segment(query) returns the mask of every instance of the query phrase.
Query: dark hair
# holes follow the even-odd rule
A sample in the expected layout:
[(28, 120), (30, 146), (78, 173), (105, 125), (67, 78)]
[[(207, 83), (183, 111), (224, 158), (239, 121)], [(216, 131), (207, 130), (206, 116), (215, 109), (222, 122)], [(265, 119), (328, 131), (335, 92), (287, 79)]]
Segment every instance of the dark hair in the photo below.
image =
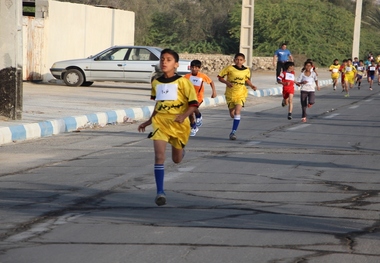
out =
[(343, 59), (344, 60), (341, 62), (345, 63), (343, 62), (348, 62), (348, 60), (347, 59)]
[(309, 64), (312, 66), (313, 66), (313, 65), (312, 61), (308, 61), (308, 60), (304, 62), (304, 69), (308, 63)]
[(364, 64), (364, 61), (363, 60), (359, 60), (359, 62), (363, 62)]
[(352, 59), (350, 58), (346, 60), (348, 61), (346, 62), (351, 61), (352, 63)]
[(235, 60), (237, 57), (243, 57), (243, 59), (245, 59), (245, 55), (242, 53), (237, 53), (234, 57)]
[(337, 59), (338, 58), (334, 59), (334, 63), (336, 61), (340, 61)]
[(190, 64), (191, 67), (196, 67), (201, 68), (202, 63), (201, 62), (200, 60), (192, 60)]
[(284, 65), (284, 69), (287, 70), (288, 70), (289, 67), (294, 66), (294, 63), (290, 61), (286, 62)]
[(165, 54), (169, 54), (173, 56), (175, 60), (175, 62), (179, 62), (179, 57), (178, 53), (173, 50), (169, 49), (163, 49), (161, 52), (161, 56)]

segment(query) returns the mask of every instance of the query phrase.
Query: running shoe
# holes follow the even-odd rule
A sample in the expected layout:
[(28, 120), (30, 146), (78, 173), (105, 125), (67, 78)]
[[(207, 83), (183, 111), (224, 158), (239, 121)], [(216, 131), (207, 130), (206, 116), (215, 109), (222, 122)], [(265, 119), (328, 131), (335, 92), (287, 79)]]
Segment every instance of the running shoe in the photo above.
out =
[(157, 206), (162, 206), (166, 204), (166, 197), (165, 193), (161, 193), (157, 194), (157, 195), (155, 199), (155, 202)]
[(343, 96), (345, 97), (349, 97), (349, 94), (348, 93)]
[(288, 113), (288, 118), (287, 116), (288, 120), (290, 120), (292, 119), (292, 114), (290, 113)]
[(196, 128), (191, 128), (190, 136), (195, 136), (198, 131), (199, 131), (198, 127), (194, 127)]
[(232, 140), (236, 140), (237, 138), (236, 134), (235, 133), (237, 132), (233, 131), (232, 131), (229, 136), (229, 139)]
[(281, 105), (283, 107), (287, 106), (286, 105), (285, 100), (283, 98)]
[(202, 120), (202, 116), (198, 118), (196, 118), (196, 125), (197, 127), (201, 127), (203, 123)]
[(369, 89), (372, 90), (373, 90), (371, 86)]
[(307, 122), (306, 117), (305, 117), (300, 120), (303, 122)]
[(333, 90), (335, 91), (336, 90), (336, 86), (333, 86)]

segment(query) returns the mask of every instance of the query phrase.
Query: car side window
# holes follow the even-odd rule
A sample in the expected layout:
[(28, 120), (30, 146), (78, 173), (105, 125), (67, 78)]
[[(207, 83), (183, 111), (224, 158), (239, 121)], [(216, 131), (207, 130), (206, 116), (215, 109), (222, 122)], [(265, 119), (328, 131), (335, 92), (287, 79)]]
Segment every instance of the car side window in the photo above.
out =
[(133, 48), (130, 53), (129, 56), (128, 60), (131, 61), (149, 61), (153, 60), (154, 61), (158, 61), (159, 59), (151, 52), (147, 49), (141, 48)]
[(123, 61), (128, 51), (128, 48), (114, 48), (99, 56), (97, 60), (106, 61)]

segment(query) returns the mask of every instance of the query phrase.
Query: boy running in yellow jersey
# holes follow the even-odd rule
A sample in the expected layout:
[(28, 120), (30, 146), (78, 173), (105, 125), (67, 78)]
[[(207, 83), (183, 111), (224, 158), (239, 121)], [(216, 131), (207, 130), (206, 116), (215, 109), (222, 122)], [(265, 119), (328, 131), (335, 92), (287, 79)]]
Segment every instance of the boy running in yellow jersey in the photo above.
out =
[[(202, 103), (204, 98), (204, 83), (211, 85), (212, 93), (211, 98), (215, 98), (217, 95), (215, 86), (213, 81), (205, 74), (200, 72), (201, 67), (202, 63), (198, 60), (193, 60), (190, 64), (191, 69), (191, 73), (186, 74), (185, 77), (189, 79), (192, 83), (195, 89), (197, 95), (199, 107)], [(202, 115), (197, 107), (193, 114), (189, 116), (191, 128), (190, 136), (195, 136), (198, 131), (198, 127), (202, 126)], [(195, 119), (194, 117), (195, 114)]]
[(191, 82), (187, 79), (176, 74), (176, 68), (178, 67), (179, 55), (174, 51), (169, 49), (165, 49), (161, 51), (160, 62), (160, 67), (164, 75), (152, 81), (151, 99), (156, 100), (155, 110), (149, 120), (139, 125), (138, 132), (144, 132), (146, 127), (153, 123), (153, 131), (147, 137), (153, 140), (155, 159), (154, 172), (156, 181), (157, 193), (155, 203), (159, 206), (166, 205), (166, 197), (163, 186), (164, 184), (164, 170), (165, 154), (167, 143), (172, 145), (172, 161), (179, 164), (182, 160), (184, 155), (184, 148), (189, 139), (190, 129), (189, 115), (191, 115), (198, 106), (198, 102), (194, 88)]
[[(245, 60), (245, 55), (241, 53), (237, 53), (234, 58), (235, 65), (231, 65), (226, 67), (220, 72), (218, 76), (218, 80), (226, 85), (225, 95), (228, 108), (229, 109), (230, 117), (234, 119), (233, 123), (232, 130), (229, 136), (230, 140), (236, 140), (236, 132), (240, 122), (241, 116), (241, 111), (244, 106), (248, 93), (247, 89), (245, 84), (248, 84), (253, 90), (257, 89), (250, 80), (250, 69), (244, 66)], [(227, 79), (224, 78), (227, 76)]]
[(349, 97), (349, 93), (348, 89), (351, 88), (349, 89), (353, 88), (353, 86), (355, 82), (356, 73), (357, 71), (355, 67), (352, 63), (352, 60), (348, 58), (346, 67), (344, 68), (345, 80), (345, 93), (346, 91), (345, 97)]
[(338, 59), (334, 59), (333, 63), (329, 68), (330, 73), (331, 71), (331, 76), (333, 83), (333, 90), (335, 91), (336, 89), (338, 80), (340, 75), (339, 71), (340, 67), (339, 61)]

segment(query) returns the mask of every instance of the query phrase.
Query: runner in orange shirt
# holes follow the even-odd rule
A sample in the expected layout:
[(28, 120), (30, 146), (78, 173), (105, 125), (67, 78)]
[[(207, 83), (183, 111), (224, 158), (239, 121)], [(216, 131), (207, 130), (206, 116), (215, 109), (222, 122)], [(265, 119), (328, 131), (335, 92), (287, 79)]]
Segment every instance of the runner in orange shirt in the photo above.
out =
[[(200, 71), (202, 65), (201, 61), (197, 60), (193, 60), (190, 65), (191, 67), (191, 73), (185, 75), (185, 78), (188, 78), (192, 83), (195, 89), (197, 96), (199, 106), (203, 102), (204, 96), (204, 82), (210, 85), (212, 89), (212, 93), (211, 98), (215, 98), (217, 96), (214, 82), (205, 74)], [(191, 125), (191, 131), (190, 136), (195, 136), (198, 131), (200, 126), (202, 126), (202, 115), (198, 108), (189, 117)], [(195, 114), (195, 119), (194, 117)]]

